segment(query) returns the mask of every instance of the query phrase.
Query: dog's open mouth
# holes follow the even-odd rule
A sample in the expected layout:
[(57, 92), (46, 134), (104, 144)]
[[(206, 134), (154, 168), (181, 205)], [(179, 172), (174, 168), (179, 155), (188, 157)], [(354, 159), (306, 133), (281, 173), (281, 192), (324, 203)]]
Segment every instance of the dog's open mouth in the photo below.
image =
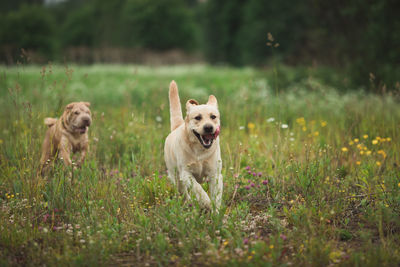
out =
[(193, 131), (193, 132), (203, 146), (203, 147), (207, 149), (210, 148), (213, 142), (216, 137), (216, 135), (214, 134), (210, 134), (202, 135), (198, 133), (194, 130)]
[(80, 127), (76, 127), (76, 131), (81, 134), (82, 134), (86, 133), (88, 127), (86, 126), (82, 126)]

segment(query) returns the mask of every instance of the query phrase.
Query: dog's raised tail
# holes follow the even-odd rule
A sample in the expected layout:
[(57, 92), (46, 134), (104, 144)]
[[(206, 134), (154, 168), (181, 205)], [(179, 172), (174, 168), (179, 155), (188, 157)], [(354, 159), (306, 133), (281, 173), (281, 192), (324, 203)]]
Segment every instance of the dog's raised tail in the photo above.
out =
[(44, 120), (44, 124), (48, 126), (49, 127), (54, 126), (52, 125), (56, 124), (57, 120), (56, 118), (45, 118)]
[(177, 85), (175, 81), (170, 82), (169, 92), (170, 112), (171, 131), (175, 130), (178, 127), (184, 122), (182, 113), (180, 100)]

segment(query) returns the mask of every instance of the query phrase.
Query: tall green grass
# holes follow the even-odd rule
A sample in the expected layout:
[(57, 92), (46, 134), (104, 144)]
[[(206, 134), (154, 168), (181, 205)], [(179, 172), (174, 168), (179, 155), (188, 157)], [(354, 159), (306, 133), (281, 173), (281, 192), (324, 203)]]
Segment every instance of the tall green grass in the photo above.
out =
[[(389, 95), (377, 96), (361, 92), (339, 93), (342, 88), (332, 88), (321, 82), (317, 72), (282, 67), (276, 76), (272, 71), (201, 66), (154, 67), (109, 65), (97, 66), (47, 66), (0, 67), (0, 265), (91, 265), (98, 264), (205, 265), (224, 264), (247, 265), (326, 265), (339, 263), (345, 265), (395, 265), (400, 263), (400, 194), (399, 139), (400, 107), (398, 99)], [(193, 97), (203, 103), (211, 93), (218, 98), (222, 121), (221, 141), (224, 183), (223, 208), (219, 215), (202, 211), (195, 201), (185, 202), (168, 181), (163, 158), (163, 142), (169, 131), (168, 83), (173, 79), (177, 81), (182, 102)], [(44, 117), (59, 117), (65, 105), (73, 101), (88, 101), (92, 102), (93, 124), (90, 129), (90, 152), (83, 167), (73, 172), (57, 162), (45, 178), (37, 175), (40, 150), (45, 131)]]

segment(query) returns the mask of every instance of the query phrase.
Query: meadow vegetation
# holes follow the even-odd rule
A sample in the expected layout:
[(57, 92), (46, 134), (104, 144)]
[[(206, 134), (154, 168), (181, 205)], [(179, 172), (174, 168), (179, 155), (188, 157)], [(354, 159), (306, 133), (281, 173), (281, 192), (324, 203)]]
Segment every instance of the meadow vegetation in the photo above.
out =
[[(340, 88), (332, 88), (322, 81), (320, 70), (281, 67), (279, 71), (203, 66), (150, 67), (126, 65), (63, 66), (62, 65), (0, 67), (0, 265), (108, 265), (112, 264), (187, 265), (209, 265), (220, 264), (278, 266), (292, 265), (314, 266), (339, 264), (353, 266), (392, 266), (400, 264), (400, 153), (400, 99), (394, 94), (377, 95), (356, 91), (343, 93)], [(168, 84), (173, 79), (178, 82), (182, 102), (192, 97), (203, 104), (211, 93), (217, 97), (222, 119), (221, 138), (224, 184), (223, 205), (220, 214), (203, 212), (195, 201), (184, 201), (167, 179), (163, 155), (164, 140), (169, 132)], [(45, 131), (44, 118), (60, 116), (66, 103), (79, 100), (92, 102), (93, 123), (89, 131), (90, 150), (83, 168), (71, 171), (57, 161), (47, 177), (38, 176), (40, 151)]]

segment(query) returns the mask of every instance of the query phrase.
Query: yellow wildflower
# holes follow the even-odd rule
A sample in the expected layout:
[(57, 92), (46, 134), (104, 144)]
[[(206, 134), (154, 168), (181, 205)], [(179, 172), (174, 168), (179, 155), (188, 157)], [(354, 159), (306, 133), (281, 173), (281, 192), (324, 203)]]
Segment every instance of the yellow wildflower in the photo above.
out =
[(388, 136), (386, 139), (387, 142), (390, 142), (391, 140), (390, 136), (389, 138)]
[(362, 138), (367, 139), (368, 137), (368, 135), (366, 134), (362, 136), (364, 137)]
[(357, 139), (356, 137), (354, 140), (355, 143), (358, 143), (359, 141), (358, 137)]
[(361, 161), (356, 161), (356, 164), (359, 165), (361, 164)]
[(348, 150), (348, 148), (346, 147), (342, 147), (342, 149), (340, 149), (344, 152), (347, 152)]
[(398, 187), (400, 187), (400, 181), (398, 184)]
[(307, 127), (303, 126), (302, 129), (304, 131), (308, 130), (307, 129)]
[(315, 132), (314, 133), (315, 136), (319, 136), (319, 132), (317, 131)]
[(387, 155), (386, 154), (384, 150), (380, 150), (376, 153), (381, 154), (385, 159)]
[(329, 253), (329, 256), (330, 260), (334, 262), (338, 260), (342, 255), (343, 254), (339, 251), (333, 251)]
[(297, 118), (296, 121), (297, 123), (303, 126), (305, 125), (305, 121), (304, 117), (299, 117), (301, 118)]
[(249, 122), (248, 125), (247, 125), (250, 130), (253, 130), (255, 128), (255, 124), (251, 122)]
[(269, 247), (271, 249), (275, 248), (273, 247), (275, 246), (271, 244)]
[(222, 244), (225, 246), (226, 246), (230, 243), (227, 241), (226, 241)]
[(248, 255), (248, 260), (250, 260), (254, 257), (250, 255), (249, 257)]
[(1, 138), (0, 141), (0, 145), (3, 144), (3, 140)]
[(374, 145), (378, 144), (378, 140), (374, 139), (373, 141), (372, 139), (372, 144)]
[(366, 153), (366, 155), (371, 155), (372, 151), (368, 150)]
[(327, 124), (327, 122), (325, 121), (321, 121), (321, 127), (325, 127)]
[(351, 140), (349, 143), (350, 146), (354, 144), (355, 143)]
[(364, 151), (360, 151), (360, 155), (363, 155), (364, 153)]
[(381, 162), (379, 161), (377, 161), (376, 164), (377, 166), (381, 166)]

